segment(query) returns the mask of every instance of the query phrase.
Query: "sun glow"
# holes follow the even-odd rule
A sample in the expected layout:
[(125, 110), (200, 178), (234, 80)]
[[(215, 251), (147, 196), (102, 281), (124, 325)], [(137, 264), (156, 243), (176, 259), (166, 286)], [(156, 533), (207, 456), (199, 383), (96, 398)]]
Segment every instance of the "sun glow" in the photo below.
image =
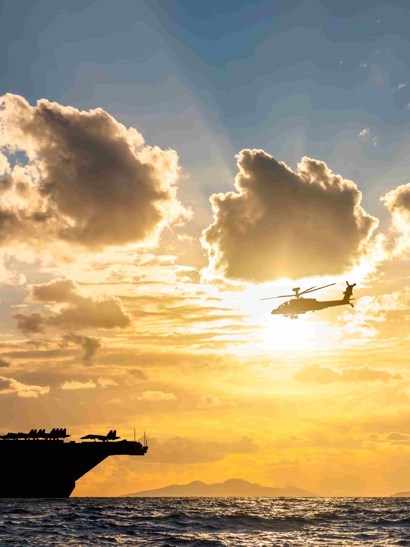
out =
[[(259, 335), (258, 340), (253, 339), (252, 346), (253, 351), (301, 351), (314, 348), (322, 350), (328, 349), (340, 338), (340, 334), (336, 326), (331, 324), (316, 314), (311, 312), (299, 315), (296, 320), (278, 315), (271, 315), (271, 311), (281, 304), (282, 300), (270, 300), (260, 301), (268, 295), (281, 294), (290, 294), (290, 287), (296, 283), (290, 280), (282, 280), (267, 287), (262, 285), (249, 287), (241, 293), (232, 293), (230, 297), (237, 302), (237, 306), (246, 314), (249, 325), (259, 326)], [(329, 281), (328, 277), (326, 280), (320, 279), (304, 281), (298, 284), (305, 288), (314, 285), (321, 285)], [(340, 295), (334, 294), (331, 298), (338, 299)]]
[(313, 347), (316, 343), (318, 328), (320, 324), (315, 323), (306, 318), (293, 320), (287, 318), (270, 316), (263, 323), (262, 346), (262, 350), (290, 351), (297, 351)]

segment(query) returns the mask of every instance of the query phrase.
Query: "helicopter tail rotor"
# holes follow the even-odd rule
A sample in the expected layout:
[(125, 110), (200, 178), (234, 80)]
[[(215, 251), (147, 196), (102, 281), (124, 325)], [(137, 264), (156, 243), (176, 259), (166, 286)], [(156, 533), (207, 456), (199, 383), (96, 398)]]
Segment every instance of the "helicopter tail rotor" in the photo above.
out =
[(350, 284), (348, 283), (350, 282), (346, 281), (347, 288), (346, 289), (343, 293), (344, 295), (343, 301), (350, 304), (350, 300), (353, 292), (353, 289), (356, 285), (356, 283)]

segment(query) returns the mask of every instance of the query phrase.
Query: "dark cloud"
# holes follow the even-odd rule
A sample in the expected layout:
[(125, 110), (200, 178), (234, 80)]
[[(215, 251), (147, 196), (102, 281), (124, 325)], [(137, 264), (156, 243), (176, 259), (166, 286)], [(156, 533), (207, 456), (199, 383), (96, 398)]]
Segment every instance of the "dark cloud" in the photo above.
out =
[(202, 241), (208, 253), (211, 268), (229, 278), (260, 282), (269, 281), (284, 277), (296, 278), (319, 275), (337, 275), (351, 268), (365, 252), (365, 245), (379, 221), (367, 214), (360, 205), (362, 195), (355, 183), (333, 173), (324, 162), (304, 157), (298, 165), (298, 171), (294, 172), (286, 165), (261, 150), (243, 150), (238, 156), (239, 173), (235, 179), (236, 192), (214, 194), (211, 198), (215, 222), (205, 230)]
[(348, 367), (343, 369), (337, 370), (327, 367), (323, 367), (319, 365), (312, 365), (301, 368), (294, 376), (295, 379), (302, 382), (312, 382), (320, 384), (326, 384), (338, 382), (380, 381), (387, 382), (394, 380), (402, 380), (405, 378), (402, 374), (386, 370), (372, 368), (366, 365), (359, 367)]
[(99, 351), (102, 347), (102, 342), (100, 338), (86, 336), (80, 335), (74, 333), (70, 333), (62, 336), (62, 347), (66, 347), (68, 345), (73, 344), (81, 347), (84, 352), (82, 359), (83, 363), (88, 365), (92, 364), (97, 360)]
[(223, 459), (229, 454), (233, 453), (240, 454), (248, 454), (255, 453), (258, 449), (257, 445), (248, 437), (244, 437), (240, 440), (235, 442), (220, 442), (216, 441), (200, 442), (194, 440), (186, 437), (173, 437), (161, 443), (154, 437), (149, 439), (149, 444), (150, 448), (144, 459), (150, 462), (163, 463), (188, 464), (193, 463), (203, 463), (219, 461)]
[(410, 435), (406, 434), (399, 433), (393, 432), (394, 433), (390, 433), (386, 438), (387, 440), (392, 441), (404, 441), (409, 442), (410, 440)]
[(61, 328), (77, 328), (79, 329), (93, 327), (110, 329), (118, 327), (122, 328), (127, 327), (130, 323), (130, 319), (124, 310), (121, 302), (119, 298), (112, 296), (104, 299), (95, 300), (91, 298), (85, 298), (77, 304), (65, 307), (57, 314), (54, 317), (48, 318), (48, 324)]
[(45, 332), (46, 323), (48, 318), (40, 313), (37, 312), (29, 314), (17, 314), (12, 317), (18, 320), (17, 327), (18, 330), (25, 334), (39, 334)]
[(128, 373), (137, 379), (140, 380), (144, 381), (148, 379), (147, 375), (142, 371), (139, 369), (132, 369), (128, 370)]
[(10, 367), (11, 363), (8, 361), (4, 359), (0, 358), (0, 368), (5, 368)]
[(79, 287), (74, 281), (69, 279), (58, 278), (52, 281), (39, 285), (33, 285), (31, 288), (31, 295), (34, 300), (40, 302), (51, 302), (60, 303), (77, 301), (81, 298), (78, 293)]
[(121, 301), (118, 297), (110, 296), (99, 298), (85, 297), (79, 294), (77, 285), (72, 281), (59, 278), (48, 283), (31, 286), (31, 298), (37, 301), (44, 302), (67, 303), (56, 314), (45, 315), (39, 312), (28, 314), (21, 313), (12, 316), (18, 320), (17, 328), (26, 334), (44, 333), (47, 328), (53, 328), (66, 330), (73, 329), (79, 330), (89, 328), (97, 328), (110, 329), (127, 327), (130, 323), (130, 318), (125, 312)]
[(128, 316), (124, 311), (121, 301), (115, 297), (109, 297), (105, 300), (98, 300), (86, 299), (80, 304), (63, 308), (59, 313), (49, 315), (45, 315), (37, 312), (29, 314), (17, 314), (12, 317), (18, 320), (17, 328), (25, 334), (33, 334), (44, 333), (48, 328), (63, 329), (61, 330), (73, 329), (102, 328), (102, 329), (125, 328), (130, 324), (130, 320)]
[(11, 382), (10, 379), (6, 378), (0, 377), (0, 393), (5, 391), (9, 389), (10, 387)]
[(35, 346), (33, 347), (40, 348), (48, 348), (49, 344), (49, 341), (45, 340), (35, 339), (31, 339), (33, 340), (27, 340), (25, 343), (25, 344)]
[(7, 352), (3, 354), (4, 356), (19, 360), (39, 360), (37, 361), (53, 360), (73, 355), (70, 350), (65, 351), (61, 349), (57, 350), (53, 349), (51, 350), (36, 350), (22, 351), (16, 350)]
[[(29, 159), (31, 169), (13, 171), (0, 188), (5, 197), (0, 208), (0, 241), (44, 242), (58, 239), (84, 246), (91, 250), (155, 240), (162, 228), (179, 220), (187, 214), (176, 196), (176, 184), (179, 178), (178, 156), (175, 152), (145, 145), (142, 136), (133, 128), (128, 130), (101, 108), (86, 112), (41, 99), (33, 108), (23, 97), (7, 93), (1, 100), (0, 120), (4, 128), (1, 145), (11, 153), (24, 151)], [(12, 198), (18, 194), (18, 204)]]

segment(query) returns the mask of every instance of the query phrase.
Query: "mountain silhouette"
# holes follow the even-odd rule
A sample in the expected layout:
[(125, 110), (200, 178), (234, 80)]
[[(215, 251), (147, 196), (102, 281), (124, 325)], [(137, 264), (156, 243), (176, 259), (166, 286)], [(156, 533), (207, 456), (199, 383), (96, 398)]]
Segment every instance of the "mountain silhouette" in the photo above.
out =
[(392, 495), (389, 497), (410, 497), (410, 491), (402, 491), (404, 492), (399, 492)]
[(172, 485), (157, 489), (136, 492), (122, 495), (124, 497), (317, 497), (317, 494), (296, 487), (288, 486), (284, 488), (275, 488), (262, 486), (256, 483), (251, 483), (245, 480), (232, 478), (221, 483), (207, 484), (201, 481), (194, 481), (188, 484), (182, 485)]

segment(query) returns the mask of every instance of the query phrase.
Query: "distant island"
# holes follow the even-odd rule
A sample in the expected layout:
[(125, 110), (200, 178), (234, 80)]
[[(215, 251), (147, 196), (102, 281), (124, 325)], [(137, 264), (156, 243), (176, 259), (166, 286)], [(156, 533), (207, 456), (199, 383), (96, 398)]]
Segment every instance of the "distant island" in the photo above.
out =
[(410, 491), (403, 491), (405, 492), (400, 492), (396, 493), (389, 497), (410, 497)]
[(276, 488), (263, 486), (240, 479), (233, 478), (221, 483), (207, 484), (201, 481), (194, 481), (188, 484), (182, 485), (172, 485), (157, 489), (137, 492), (122, 495), (121, 497), (317, 497), (317, 494), (295, 487), (288, 486), (284, 488)]

